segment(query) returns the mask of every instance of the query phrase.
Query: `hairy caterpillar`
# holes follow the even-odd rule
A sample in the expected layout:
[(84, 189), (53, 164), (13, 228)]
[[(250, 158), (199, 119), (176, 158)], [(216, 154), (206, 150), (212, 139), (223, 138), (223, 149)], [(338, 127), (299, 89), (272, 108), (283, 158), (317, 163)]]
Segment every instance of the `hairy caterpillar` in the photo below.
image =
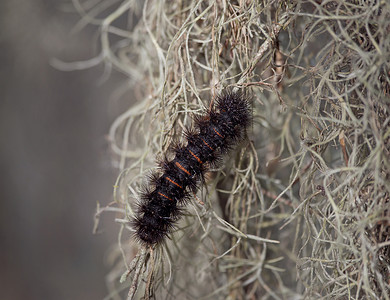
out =
[(172, 230), (182, 212), (183, 207), (191, 192), (196, 192), (199, 183), (203, 178), (205, 173), (210, 167), (218, 164), (226, 153), (244, 136), (246, 129), (250, 123), (250, 104), (248, 100), (242, 93), (228, 91), (218, 96), (213, 107), (203, 116), (195, 117), (193, 126), (185, 132), (186, 141), (175, 145), (171, 145), (171, 150), (175, 155), (172, 160), (164, 159), (161, 163), (161, 169), (150, 176), (148, 187), (141, 194), (133, 224), (136, 239), (143, 244), (150, 246), (161, 243)]

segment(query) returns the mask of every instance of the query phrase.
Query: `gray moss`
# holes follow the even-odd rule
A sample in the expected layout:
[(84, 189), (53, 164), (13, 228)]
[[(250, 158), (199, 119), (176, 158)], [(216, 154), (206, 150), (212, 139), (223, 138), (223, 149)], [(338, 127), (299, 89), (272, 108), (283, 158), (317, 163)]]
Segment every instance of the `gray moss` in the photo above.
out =
[[(114, 217), (120, 227), (119, 248), (112, 253), (117, 261), (108, 277), (111, 289), (109, 299), (118, 299), (120, 290), (132, 286), (130, 298), (137, 292), (158, 298), (187, 299), (203, 297), (215, 299), (389, 299), (390, 258), (390, 163), (390, 4), (385, 1), (263, 1), (122, 1), (120, 5), (112, 3), (110, 13), (100, 18), (101, 57), (106, 65), (124, 73), (127, 78), (122, 90), (113, 92), (128, 96), (129, 106), (114, 122), (109, 133), (113, 156), (121, 172), (114, 190), (114, 204), (99, 210), (98, 214), (111, 209), (120, 213)], [(154, 166), (155, 155), (163, 155), (172, 141), (183, 138), (183, 127), (190, 124), (192, 116), (206, 112), (207, 102), (226, 88), (242, 89), (253, 95), (253, 125), (245, 142), (227, 159), (222, 167), (207, 174), (207, 186), (190, 201), (186, 216), (173, 236), (164, 246), (153, 250), (142, 249), (133, 261), (138, 245), (129, 238), (133, 232), (129, 224), (133, 214), (132, 206), (137, 198), (142, 179)], [(104, 1), (83, 10), (84, 20), (110, 1)], [(117, 284), (122, 273), (123, 285)]]

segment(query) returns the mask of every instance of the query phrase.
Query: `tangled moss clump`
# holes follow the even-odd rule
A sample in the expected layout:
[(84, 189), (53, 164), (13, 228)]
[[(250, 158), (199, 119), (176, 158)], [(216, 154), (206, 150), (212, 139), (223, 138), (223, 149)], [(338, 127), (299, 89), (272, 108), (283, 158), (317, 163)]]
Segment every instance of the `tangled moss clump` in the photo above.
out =
[[(101, 59), (109, 68), (113, 67), (126, 75), (128, 79), (121, 92), (131, 91), (129, 107), (113, 124), (110, 131), (113, 155), (121, 171), (114, 193), (115, 203), (98, 211), (116, 210), (120, 214), (115, 220), (120, 225), (119, 246), (113, 270), (108, 277), (111, 299), (117, 299), (123, 289), (130, 287), (129, 299), (138, 291), (148, 297), (180, 299), (205, 297), (216, 299), (389, 299), (390, 277), (390, 36), (390, 5), (388, 1), (309, 1), (215, 1), (203, 0), (161, 1), (157, 0), (112, 2), (105, 0), (90, 6), (91, 2), (80, 3), (78, 7), (86, 20), (100, 25)], [(226, 87), (244, 90), (253, 94), (253, 124), (248, 138), (222, 167), (210, 173), (203, 191), (193, 198), (185, 218), (171, 239), (164, 246), (151, 250), (142, 248), (133, 261), (138, 245), (130, 241), (132, 210), (142, 178), (154, 165), (154, 156), (165, 154), (171, 141), (182, 137), (184, 125), (189, 125), (193, 115), (202, 114), (208, 101)], [(118, 283), (121, 273), (123, 284)]]

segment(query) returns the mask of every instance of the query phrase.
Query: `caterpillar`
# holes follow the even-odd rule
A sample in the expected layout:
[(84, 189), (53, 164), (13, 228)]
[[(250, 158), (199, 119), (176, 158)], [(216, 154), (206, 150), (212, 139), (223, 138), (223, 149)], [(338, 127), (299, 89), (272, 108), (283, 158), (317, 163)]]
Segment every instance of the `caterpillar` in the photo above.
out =
[(141, 192), (139, 201), (132, 224), (135, 231), (135, 238), (142, 244), (149, 246), (160, 244), (172, 231), (183, 212), (183, 209), (191, 194), (196, 192), (200, 183), (204, 181), (204, 175), (210, 168), (218, 165), (222, 161), (222, 156), (229, 152), (234, 145), (244, 137), (247, 128), (251, 121), (250, 114), (250, 101), (243, 93), (228, 91), (219, 95), (205, 115), (194, 117), (193, 125), (184, 131), (185, 141), (170, 145), (169, 151), (174, 154), (174, 158), (170, 160), (166, 157), (160, 162), (160, 169), (151, 174), (146, 188)]

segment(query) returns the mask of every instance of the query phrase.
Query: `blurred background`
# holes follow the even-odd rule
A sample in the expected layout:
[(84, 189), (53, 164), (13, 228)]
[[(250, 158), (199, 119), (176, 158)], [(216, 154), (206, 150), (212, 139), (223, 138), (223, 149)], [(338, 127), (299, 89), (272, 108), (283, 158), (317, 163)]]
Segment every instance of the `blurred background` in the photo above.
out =
[(88, 27), (74, 34), (69, 33), (80, 18), (71, 8), (71, 1), (29, 0), (1, 0), (0, 5), (0, 83), (0, 136), (1, 140), (0, 157), (1, 170), (0, 233), (0, 275), (1, 299), (102, 299), (106, 295), (105, 276), (109, 268), (105, 262), (105, 256), (110, 245), (118, 239), (113, 223), (102, 220), (102, 234), (92, 235), (93, 219), (97, 203), (106, 204), (112, 199), (112, 187), (118, 172), (111, 166), (108, 141), (105, 136), (112, 121), (118, 112), (109, 100), (110, 95), (120, 80), (120, 75), (114, 74), (105, 82), (97, 84), (104, 71), (101, 66), (81, 71), (65, 72), (57, 70), (50, 65), (50, 60), (56, 58), (66, 61), (86, 60), (96, 55), (96, 28)]

